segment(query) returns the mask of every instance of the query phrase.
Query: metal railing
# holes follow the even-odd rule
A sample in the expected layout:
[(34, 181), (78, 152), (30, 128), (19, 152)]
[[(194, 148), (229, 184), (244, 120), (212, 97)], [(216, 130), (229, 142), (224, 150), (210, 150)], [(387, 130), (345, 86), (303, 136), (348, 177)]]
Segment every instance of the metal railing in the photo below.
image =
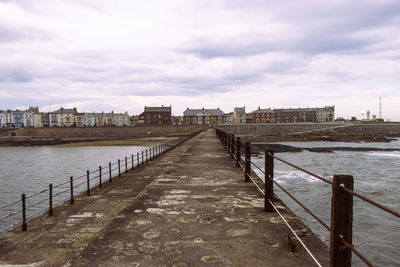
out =
[[(231, 155), (231, 159), (236, 159), (236, 166), (241, 167), (244, 171), (244, 177), (247, 182), (252, 181), (264, 196), (264, 211), (268, 212), (277, 211), (282, 218), (311, 256), (315, 260), (317, 265), (320, 265), (310, 251), (304, 245), (294, 232), (275, 206), (273, 202), (273, 188), (275, 184), (278, 187), (309, 214), (327, 230), (330, 232), (330, 266), (351, 266), (351, 260), (352, 252), (356, 254), (361, 260), (369, 266), (374, 266), (367, 258), (358, 251), (352, 243), (353, 211), (353, 196), (358, 198), (388, 213), (400, 218), (400, 213), (352, 190), (354, 182), (352, 175), (334, 175), (332, 181), (311, 172), (276, 156), (272, 150), (263, 150), (253, 145), (249, 142), (245, 142), (244, 147), (241, 143), (241, 139), (229, 133), (217, 129), (216, 132), (219, 139)], [(326, 223), (296, 198), (274, 179), (274, 159), (308, 174), (332, 186), (331, 215), (331, 219), (330, 226)], [(258, 166), (252, 161), (250, 156), (252, 149), (264, 154), (264, 169)], [(257, 182), (251, 175), (251, 167), (252, 165), (262, 173), (264, 174), (264, 190), (261, 189), (260, 182)], [(244, 148), (244, 156), (240, 149)]]
[[(107, 166), (99, 166), (99, 168), (91, 171), (87, 170), (86, 173), (78, 177), (71, 177), (66, 181), (57, 185), (49, 184), (47, 189), (29, 195), (21, 194), (21, 199), (9, 202), (0, 206), (0, 210), (1, 214), (0, 221), (4, 227), (0, 230), (0, 234), (21, 224), (22, 231), (27, 231), (27, 221), (47, 211), (49, 216), (54, 216), (54, 208), (67, 201), (72, 205), (75, 201), (74, 197), (86, 192), (87, 196), (91, 194), (91, 190), (95, 188), (102, 188), (105, 182), (111, 183), (117, 177), (147, 163), (150, 160), (154, 158), (188, 139), (184, 139), (176, 144), (172, 145), (168, 143), (161, 143), (136, 153), (136, 155), (132, 154), (123, 158), (113, 163), (109, 162)], [(48, 204), (44, 204), (46, 201)]]

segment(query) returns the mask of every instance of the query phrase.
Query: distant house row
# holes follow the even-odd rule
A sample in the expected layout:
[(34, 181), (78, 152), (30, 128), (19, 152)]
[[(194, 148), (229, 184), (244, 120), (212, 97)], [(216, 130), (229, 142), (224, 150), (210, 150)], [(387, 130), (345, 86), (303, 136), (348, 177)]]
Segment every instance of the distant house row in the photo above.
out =
[(69, 109), (61, 108), (58, 110), (50, 112), (39, 112), (38, 107), (29, 107), (29, 109), (24, 111), (17, 110), (13, 111), (12, 110), (0, 111), (0, 127), (3, 128), (36, 127), (86, 127), (109, 126), (126, 126), (130, 125), (130, 118), (128, 113), (114, 113), (113, 111), (109, 113), (79, 113), (76, 108)]
[(69, 109), (61, 108), (52, 112), (39, 112), (38, 107), (29, 107), (27, 111), (14, 110), (0, 111), (0, 127), (4, 128), (35, 127), (93, 127), (116, 126), (152, 126), (175, 125), (210, 125), (233, 124), (260, 123), (290, 123), (311, 122), (316, 123), (329, 122), (333, 122), (335, 117), (335, 106), (330, 106), (311, 108), (261, 109), (260, 107), (250, 113), (246, 113), (245, 107), (235, 107), (232, 113), (224, 113), (220, 108), (212, 109), (187, 109), (183, 112), (183, 116), (172, 116), (171, 112), (172, 106), (150, 107), (145, 106), (144, 112), (139, 115), (130, 117), (128, 113), (115, 113), (112, 111), (108, 113), (93, 113), (78, 112), (76, 108)]
[(187, 109), (184, 113), (182, 124), (187, 125), (200, 124), (204, 125), (223, 124), (235, 124), (258, 123), (291, 123), (310, 122), (314, 123), (333, 122), (335, 117), (335, 106), (326, 106), (319, 108), (300, 108), (278, 109), (272, 109), (268, 108), (262, 109), (260, 107), (256, 110), (250, 113), (246, 113), (245, 107), (235, 107), (232, 113), (225, 113), (218, 108), (216, 109)]

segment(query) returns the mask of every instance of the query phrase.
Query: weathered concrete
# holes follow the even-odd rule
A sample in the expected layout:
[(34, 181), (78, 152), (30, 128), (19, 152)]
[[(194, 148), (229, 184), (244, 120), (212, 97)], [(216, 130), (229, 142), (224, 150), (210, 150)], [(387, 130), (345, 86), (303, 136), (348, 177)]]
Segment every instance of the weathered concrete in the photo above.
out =
[[(252, 184), (244, 182), (243, 173), (230, 158), (217, 139), (213, 129), (194, 137), (148, 164), (115, 180), (100, 191), (92, 192), (92, 196), (82, 196), (76, 199), (76, 204), (72, 206), (66, 204), (56, 209), (53, 217), (43, 216), (28, 222), (28, 232), (21, 233), (19, 229), (3, 234), (0, 238), (0, 264), (39, 264), (34, 266), (227, 266), (312, 266), (313, 262), (301, 248), (296, 252), (291, 251), (287, 243), (289, 231), (277, 214), (263, 212), (263, 198)], [(300, 230), (305, 241), (323, 265), (328, 265), (328, 250), (282, 203), (278, 203), (279, 208), (295, 229)]]

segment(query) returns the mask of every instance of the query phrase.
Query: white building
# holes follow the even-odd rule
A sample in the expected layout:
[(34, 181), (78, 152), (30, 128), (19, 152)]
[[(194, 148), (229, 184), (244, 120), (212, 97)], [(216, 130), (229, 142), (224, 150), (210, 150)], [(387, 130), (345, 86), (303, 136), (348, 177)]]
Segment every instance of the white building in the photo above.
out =
[(49, 112), (49, 125), (50, 127), (61, 126), (61, 115), (59, 111), (55, 111), (53, 112)]
[(22, 126), (27, 127), (33, 127), (34, 125), (34, 112), (32, 111), (25, 111), (23, 112), (24, 114), (24, 125)]
[(12, 127), (14, 123), (13, 119), (13, 115), (11, 111), (7, 110), (9, 111), (0, 111), (0, 127), (3, 128), (8, 127)]
[(128, 126), (129, 124), (129, 116), (127, 112), (123, 113), (114, 113), (114, 125), (119, 126)]
[(84, 126), (89, 127), (94, 127), (95, 125), (95, 118), (94, 113), (84, 113)]
[(33, 127), (40, 127), (44, 126), (42, 125), (42, 121), (41, 119), (42, 115), (39, 113), (33, 113)]

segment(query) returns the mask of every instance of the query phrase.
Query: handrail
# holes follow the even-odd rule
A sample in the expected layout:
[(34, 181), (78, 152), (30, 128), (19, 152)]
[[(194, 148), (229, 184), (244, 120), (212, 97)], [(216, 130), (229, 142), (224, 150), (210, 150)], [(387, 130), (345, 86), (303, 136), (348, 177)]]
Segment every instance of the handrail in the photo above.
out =
[[(189, 135), (173, 144), (166, 142), (159, 143), (142, 150), (135, 155), (132, 154), (122, 159), (103, 167), (103, 166), (100, 167), (104, 170), (104, 179), (111, 181), (122, 174), (134, 169), (133, 167), (141, 166), (157, 156), (168, 151), (200, 133), (202, 129)], [(51, 185), (52, 190), (59, 188), (70, 183), (70, 188), (57, 193), (50, 191), (49, 199), (52, 204), (52, 198), (64, 194), (71, 189), (71, 198), (70, 204), (73, 205), (73, 197), (85, 192), (90, 193), (90, 189), (97, 187), (100, 183), (91, 184), (88, 182), (98, 178), (100, 178), (99, 169), (96, 169), (88, 172), (78, 177), (72, 178), (66, 182), (53, 186)], [(0, 210), (18, 203), (22, 203), (23, 209), (15, 210), (8, 214), (0, 218), (2, 220), (10, 217), (18, 213), (23, 213), (23, 220), (21, 221), (14, 222), (2, 229), (0, 229), (0, 233), (4, 232), (22, 223), (22, 227), (23, 231), (26, 231), (26, 219), (28, 220), (48, 210), (48, 208), (41, 210), (25, 218), (26, 209), (34, 207), (48, 200), (47, 198), (41, 199), (34, 203), (29, 205), (25, 205), (25, 201), (28, 199), (49, 191), (49, 189), (45, 189), (43, 190), (32, 194), (28, 196), (22, 195), (22, 199), (7, 203), (0, 206)], [(50, 203), (50, 209), (59, 205), (69, 199), (69, 197), (58, 202), (52, 207)], [(82, 186), (82, 189), (77, 192), (73, 190)], [(113, 176), (113, 171), (118, 170), (119, 173)], [(76, 184), (72, 182), (82, 180), (84, 181)], [(99, 174), (91, 178), (92, 173), (97, 173)], [(122, 162), (125, 166), (125, 171), (121, 167)], [(132, 168), (130, 168), (126, 165), (130, 162)], [(109, 166), (117, 166), (113, 169)], [(144, 154), (145, 150), (146, 151), (146, 157)], [(83, 186), (87, 183), (87, 187)], [(150, 148), (150, 153), (147, 152)]]
[(379, 203), (364, 196), (352, 190), (345, 187), (346, 186), (341, 186), (342, 189), (346, 192), (363, 200), (375, 206), (376, 207), (381, 209), (395, 216), (400, 218), (400, 213), (394, 210)]
[(332, 181), (329, 180), (325, 178), (311, 172), (305, 169), (295, 165), (276, 156), (270, 154), (270, 156), (271, 156), (280, 161), (290, 166), (306, 173), (327, 183), (332, 185), (333, 184)]
[[(250, 143), (246, 143), (246, 149), (245, 166), (254, 166), (265, 175), (266, 178), (264, 182), (266, 186), (265, 191), (267, 190), (266, 180), (267, 179), (276, 185), (299, 205), (309, 214), (314, 218), (331, 233), (331, 239), (333, 230), (332, 225), (335, 221), (331, 217), (331, 228), (310, 210), (306, 207), (276, 181), (273, 178), (273, 177), (252, 161), (250, 155), (247, 156), (247, 153), (251, 153), (251, 149), (253, 149), (263, 153), (272, 159), (276, 159), (290, 166), (308, 174), (320, 180), (332, 185), (332, 194), (334, 194), (333, 190), (334, 186), (335, 176), (334, 177), (334, 181), (329, 180), (316, 174), (278, 157), (266, 150), (261, 149), (255, 146)], [(222, 143), (228, 150), (232, 154), (232, 158), (236, 158), (238, 167), (240, 166), (245, 172), (245, 178), (246, 182), (248, 177), (253, 182), (259, 190), (265, 197), (265, 203), (269, 202), (276, 211), (276, 209), (272, 202), (272, 198), (267, 198), (267, 194), (261, 190), (261, 189), (250, 174), (250, 170), (243, 166), (240, 161), (241, 159), (234, 155), (235, 151), (234, 148), (236, 148), (236, 153), (240, 154), (240, 147), (234, 145), (235, 140), (234, 136), (218, 129), (216, 131), (218, 136)], [(348, 194), (356, 197), (369, 203), (374, 206), (395, 216), (400, 218), (400, 213), (365, 196), (352, 190), (352, 183), (349, 189), (345, 184), (341, 183), (339, 185), (339, 189)], [(342, 244), (354, 253), (369, 266), (373, 266), (371, 262), (363, 256), (360, 252), (355, 249), (354, 245), (347, 241), (343, 235), (334, 234), (334, 236), (339, 239)], [(337, 248), (332, 247), (332, 242), (331, 244), (331, 266), (339, 266), (342, 264), (335, 262), (332, 264), (333, 258), (332, 249), (337, 252)], [(350, 216), (350, 222), (350, 227), (352, 227), (352, 216)], [(332, 203), (332, 209), (335, 205), (337, 204)], [(335, 191), (337, 195), (339, 191)], [(352, 233), (350, 233), (350, 241)], [(263, 166), (267, 169), (267, 166)], [(352, 182), (352, 176), (350, 176)], [(352, 209), (352, 203), (351, 205), (351, 211)], [(273, 171), (273, 164), (272, 169)]]
[[(128, 168), (127, 164), (130, 163), (132, 167), (137, 167), (145, 163), (147, 160), (152, 159), (168, 150), (176, 145), (163, 142), (139, 151), (136, 155), (133, 154), (120, 160), (120, 165), (118, 168), (118, 161), (111, 164), (111, 166), (115, 166), (117, 167), (109, 170), (109, 165), (100, 168), (105, 171), (102, 174), (105, 180), (112, 178), (112, 173), (120, 167), (122, 172), (127, 172), (133, 168)], [(82, 182), (76, 183), (73, 184), (72, 188), (67, 188), (63, 187), (71, 182), (69, 180), (56, 185), (52, 186), (52, 190), (60, 188), (61, 191), (52, 193), (50, 197), (53, 198), (65, 194), (69, 191), (81, 187), (84, 189), (79, 192), (75, 192), (71, 191), (74, 197), (86, 191), (87, 189), (82, 187), (88, 182), (86, 181), (87, 173), (78, 177), (72, 178), (72, 182), (82, 180)], [(48, 201), (48, 198), (42, 198), (24, 207), (27, 210), (38, 206), (44, 202)], [(90, 176), (89, 181), (91, 181), (100, 178), (99, 168), (88, 172)], [(22, 212), (21, 209), (11, 211), (9, 213), (0, 217), (0, 221)], [(48, 188), (41, 191), (25, 196), (25, 200), (32, 198), (44, 193), (49, 192)], [(21, 199), (1, 205), (0, 210), (1, 210), (7, 207), (21, 203)], [(21, 221), (16, 221), (0, 230), (0, 233), (8, 230), (21, 223)], [(47, 207), (27, 217), (28, 220), (46, 211)], [(54, 204), (55, 207), (69, 199), (68, 197)], [(141, 153), (149, 149), (150, 147), (150, 154), (146, 157)], [(90, 184), (90, 189), (92, 189), (99, 185), (99, 182)], [(189, 139), (199, 132), (197, 132), (187, 137)], [(107, 177), (109, 171), (111, 177)], [(96, 173), (96, 175), (90, 175)], [(179, 144), (183, 141), (177, 143)]]

